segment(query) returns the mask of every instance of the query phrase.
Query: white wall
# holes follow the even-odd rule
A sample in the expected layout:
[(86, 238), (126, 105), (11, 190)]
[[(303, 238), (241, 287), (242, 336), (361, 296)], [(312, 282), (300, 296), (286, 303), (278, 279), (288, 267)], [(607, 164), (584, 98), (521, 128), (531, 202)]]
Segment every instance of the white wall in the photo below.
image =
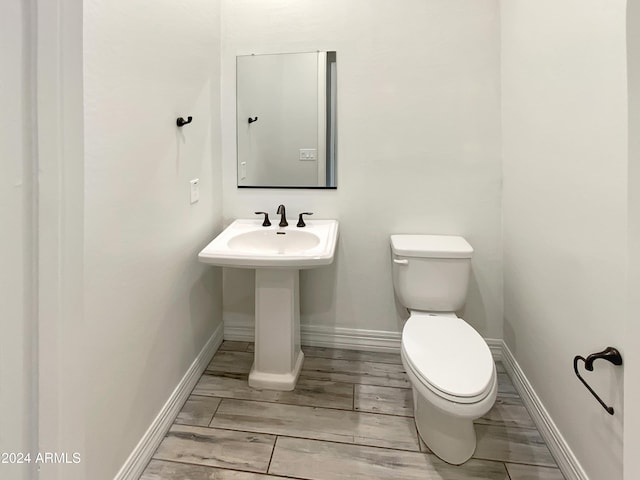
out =
[[(0, 110), (5, 113), (0, 121), (0, 259), (0, 452), (25, 452), (30, 450), (33, 430), (33, 408), (31, 342), (33, 336), (32, 283), (32, 195), (31, 116), (30, 21), (30, 6), (20, 0), (6, 0), (0, 8), (0, 57), (2, 62), (0, 80)], [(0, 478), (27, 479), (29, 466), (2, 463), (0, 467)]]
[[(626, 346), (623, 352), (625, 365), (624, 380), (624, 404), (630, 406), (640, 405), (640, 382), (637, 381), (640, 370), (640, 294), (640, 221), (640, 0), (628, 0), (627, 5), (627, 57), (629, 108), (629, 209), (628, 213), (629, 229), (629, 287), (628, 291), (629, 301), (629, 310), (627, 316)], [(631, 407), (625, 410), (624, 440), (624, 480), (636, 480), (640, 474), (640, 409)]]
[[(37, 274), (38, 278), (37, 331), (37, 394), (38, 452), (80, 453), (85, 463), (86, 353), (90, 347), (87, 341), (83, 311), (84, 293), (83, 271), (84, 261), (84, 168), (83, 148), (82, 27), (83, 0), (37, 0), (36, 10), (37, 14), (37, 165), (38, 171)], [(60, 464), (37, 464), (38, 478), (42, 480), (83, 480), (87, 478), (85, 464)]]
[[(238, 165), (245, 163), (247, 178), (238, 177), (239, 185), (270, 186), (318, 186), (318, 161), (300, 161), (299, 149), (318, 149), (318, 53), (299, 53), (294, 55), (251, 55), (239, 57), (237, 62), (238, 120)], [(258, 117), (258, 122), (248, 123), (248, 117)]]
[[(223, 2), (222, 105), (224, 220), (253, 216), (255, 210), (275, 211), (278, 204), (285, 203), (291, 219), (300, 211), (315, 211), (315, 218), (337, 218), (340, 222), (340, 238), (335, 264), (330, 267), (301, 273), (301, 323), (329, 328), (340, 327), (399, 332), (403, 315), (394, 303), (388, 238), (391, 233), (440, 233), (464, 235), (475, 248), (471, 288), (464, 317), (485, 336), (498, 338), (502, 335), (500, 202), (499, 69), (498, 1), (494, 0), (411, 0), (399, 5), (381, 0), (274, 1), (232, 0)], [(334, 191), (236, 189), (235, 104), (235, 58), (237, 54), (311, 51), (336, 50), (338, 61), (338, 189)], [(253, 272), (228, 269), (225, 273), (224, 322), (247, 322), (253, 317)]]
[[(93, 480), (112, 479), (221, 320), (221, 270), (197, 263), (197, 254), (221, 229), (221, 209), (219, 95), (220, 3), (209, 0), (170, 1), (134, 0), (103, 1), (85, 0), (84, 25), (85, 177), (85, 313), (88, 343), (87, 418), (87, 477)], [(200, 202), (189, 205), (189, 180), (200, 178)], [(176, 117), (193, 115), (193, 123), (177, 130)]]
[(623, 370), (604, 362), (595, 364), (595, 371), (586, 375), (595, 388), (617, 411), (610, 417), (573, 375), (572, 360), (576, 354), (585, 355), (610, 345), (624, 348), (626, 304), (627, 220), (627, 119), (625, 25), (625, 2), (592, 0), (514, 0), (501, 3), (504, 185), (504, 230), (505, 340), (590, 479), (622, 479)]

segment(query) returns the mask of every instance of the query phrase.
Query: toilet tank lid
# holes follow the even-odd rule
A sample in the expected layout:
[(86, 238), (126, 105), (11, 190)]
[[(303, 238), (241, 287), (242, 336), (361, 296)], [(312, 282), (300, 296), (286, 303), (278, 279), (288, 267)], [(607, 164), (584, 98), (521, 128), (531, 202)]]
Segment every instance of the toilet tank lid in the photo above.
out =
[(402, 256), (432, 258), (471, 258), (473, 253), (473, 248), (462, 236), (440, 235), (412, 234), (395, 234), (391, 236), (391, 247), (394, 254)]

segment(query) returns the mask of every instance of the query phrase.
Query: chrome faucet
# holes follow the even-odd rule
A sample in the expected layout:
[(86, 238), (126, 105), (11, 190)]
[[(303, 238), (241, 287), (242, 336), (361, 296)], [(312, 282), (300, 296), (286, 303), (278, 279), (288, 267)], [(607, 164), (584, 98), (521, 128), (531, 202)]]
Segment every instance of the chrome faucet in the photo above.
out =
[(281, 205), (279, 205), (276, 213), (281, 215), (281, 218), (279, 224), (280, 227), (284, 227), (288, 226), (288, 223), (286, 219), (286, 214), (285, 207), (282, 203)]

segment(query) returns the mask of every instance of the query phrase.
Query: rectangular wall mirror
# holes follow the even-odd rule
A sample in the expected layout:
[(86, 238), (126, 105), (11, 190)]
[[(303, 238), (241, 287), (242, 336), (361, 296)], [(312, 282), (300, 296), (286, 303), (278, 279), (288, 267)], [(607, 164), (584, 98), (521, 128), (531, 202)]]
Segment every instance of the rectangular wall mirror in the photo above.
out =
[(336, 188), (336, 78), (336, 52), (295, 53), (237, 56), (237, 171), (238, 187), (277, 188)]

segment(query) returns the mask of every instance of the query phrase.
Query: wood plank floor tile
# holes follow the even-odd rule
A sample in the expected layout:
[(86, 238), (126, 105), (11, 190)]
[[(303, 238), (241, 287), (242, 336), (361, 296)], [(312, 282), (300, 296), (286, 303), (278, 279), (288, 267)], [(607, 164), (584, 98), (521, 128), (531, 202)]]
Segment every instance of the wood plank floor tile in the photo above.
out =
[(471, 460), (462, 466), (458, 467), (447, 464), (433, 455), (416, 452), (407, 452), (355, 445), (342, 445), (329, 442), (301, 439), (278, 437), (270, 467), (269, 473), (312, 480), (382, 480), (396, 479), (409, 480), (509, 480), (504, 464), (475, 460)]
[[(372, 362), (398, 364), (402, 364), (400, 353), (380, 352), (373, 352), (345, 349), (338, 349), (322, 347), (309, 346), (303, 345), (302, 349), (306, 357), (332, 358), (335, 359), (367, 361)], [(256, 346), (252, 343), (247, 348), (247, 352), (253, 352)]]
[(249, 342), (235, 341), (224, 340), (219, 349), (219, 350), (224, 351), (239, 351), (246, 352), (249, 346), (249, 345), (253, 345)]
[(497, 373), (498, 381), (498, 394), (504, 396), (520, 397), (508, 374), (504, 373)]
[(421, 452), (431, 453), (431, 451), (424, 441), (422, 439), (420, 436), (418, 436), (420, 449)]
[(359, 411), (375, 413), (380, 413), (413, 417), (413, 395), (411, 389), (387, 387), (369, 385), (355, 384), (354, 409)]
[(300, 406), (238, 400), (223, 399), (211, 423), (212, 427), (315, 439), (328, 440), (345, 443), (352, 443), (418, 451), (419, 446), (414, 422), (412, 418)]
[(473, 458), (488, 459), (507, 462), (556, 467), (555, 461), (538, 431), (534, 429), (475, 424), (477, 439), (477, 447)]
[(206, 372), (222, 373), (227, 374), (248, 374), (253, 363), (254, 358), (254, 354), (249, 352), (227, 351), (223, 351), (219, 350), (206, 368)]
[(536, 428), (534, 423), (522, 400), (518, 397), (498, 395), (496, 402), (491, 410), (481, 418), (476, 420), (476, 424), (484, 424), (504, 426), (511, 426), (525, 428)]
[(282, 479), (285, 477), (223, 469), (219, 468), (157, 460), (152, 460), (147, 467), (140, 478), (140, 480), (271, 480)]
[(248, 386), (248, 374), (254, 359), (254, 344), (249, 342), (225, 341), (210, 363), (140, 480), (260, 480), (294, 478), (313, 480), (374, 480), (378, 479), (429, 480), (564, 480), (501, 362), (496, 363), (499, 384), (497, 401), (491, 411), (476, 421), (477, 448), (473, 459), (460, 466), (452, 466), (438, 459), (418, 437), (413, 417), (412, 394), (399, 354), (367, 352), (304, 346), (305, 360), (295, 391), (287, 392), (254, 389)]
[(257, 390), (249, 386), (247, 376), (216, 376), (204, 374), (200, 379), (194, 390), (193, 394), (248, 400), (255, 400), (282, 403), (352, 410), (353, 403), (353, 384), (303, 378), (300, 378), (294, 391)]
[(154, 459), (176, 461), (201, 465), (243, 470), (261, 473), (266, 473), (276, 436), (182, 425), (173, 425), (153, 456)]
[(565, 478), (560, 470), (556, 468), (542, 467), (538, 466), (511, 464), (505, 464), (510, 475), (511, 480), (565, 480)]
[(343, 349), (339, 349), (320, 347), (306, 346), (302, 346), (302, 349), (306, 357), (312, 357), (327, 358), (347, 360), (355, 360), (380, 363), (402, 364), (400, 353), (373, 352)]
[(198, 426), (208, 426), (212, 418), (215, 411), (218, 407), (220, 402), (220, 399), (192, 394), (188, 399), (179, 413), (175, 421), (176, 424), (193, 425)]
[(410, 384), (407, 378), (402, 365), (370, 362), (354, 360), (347, 360), (312, 357), (305, 357), (301, 375), (307, 378), (311, 378), (361, 384), (410, 388)]

